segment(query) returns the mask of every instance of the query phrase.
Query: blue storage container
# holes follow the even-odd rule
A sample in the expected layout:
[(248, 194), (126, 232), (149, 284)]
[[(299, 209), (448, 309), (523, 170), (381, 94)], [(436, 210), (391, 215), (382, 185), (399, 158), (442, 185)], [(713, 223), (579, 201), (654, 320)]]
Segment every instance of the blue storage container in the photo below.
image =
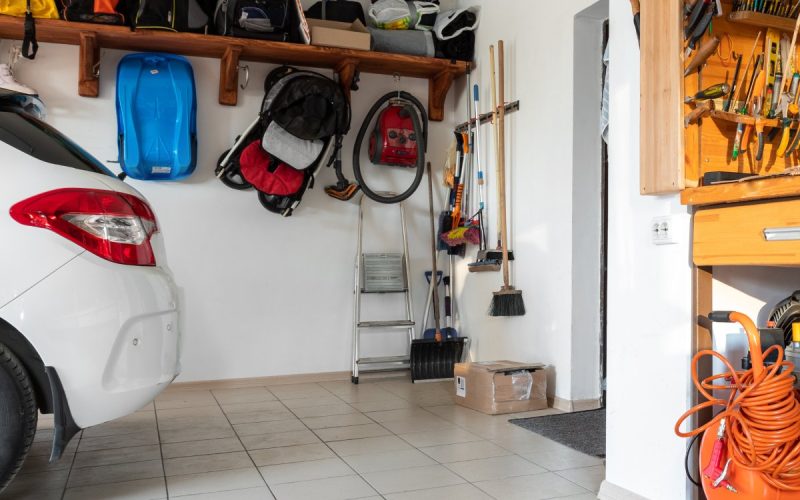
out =
[(145, 180), (174, 180), (184, 178), (194, 171), (197, 160), (196, 109), (196, 92), (192, 67), (185, 57), (162, 53), (138, 53), (125, 56), (118, 65), (116, 105), (117, 109), (119, 160), (123, 170), (130, 178)]

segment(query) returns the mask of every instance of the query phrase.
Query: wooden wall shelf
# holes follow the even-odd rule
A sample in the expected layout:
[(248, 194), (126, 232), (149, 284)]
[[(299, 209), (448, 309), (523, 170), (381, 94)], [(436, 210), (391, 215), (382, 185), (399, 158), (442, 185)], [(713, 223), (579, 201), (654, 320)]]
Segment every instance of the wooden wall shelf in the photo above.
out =
[[(81, 96), (94, 97), (98, 96), (97, 71), (99, 63), (99, 50), (103, 48), (136, 51), (160, 51), (190, 56), (219, 58), (221, 62), (219, 103), (226, 105), (236, 105), (237, 99), (239, 61), (243, 60), (331, 69), (337, 72), (348, 96), (354, 76), (359, 72), (404, 76), (429, 79), (428, 113), (431, 120), (440, 121), (444, 119), (444, 101), (453, 81), (468, 71), (470, 63), (424, 57), (308, 45), (197, 34), (149, 30), (131, 31), (128, 27), (39, 19), (36, 23), (37, 41), (80, 46), (79, 79), (79, 92)], [(23, 18), (0, 15), (0, 38), (23, 39)]]
[(778, 198), (800, 197), (800, 176), (782, 176), (777, 177), (758, 179), (747, 181), (719, 184), (686, 189), (681, 192), (681, 204), (696, 206), (735, 203)]
[[(711, 110), (709, 115), (713, 118), (733, 123), (742, 123), (746, 125), (755, 125), (756, 120), (753, 116), (716, 110)], [(779, 123), (778, 119), (761, 118), (760, 120), (764, 125), (766, 127), (777, 127)]]
[(795, 24), (795, 19), (765, 14), (757, 12), (741, 11), (737, 12), (731, 12), (727, 18), (732, 22), (746, 24), (753, 26), (765, 28), (772, 28), (787, 32), (793, 32)]

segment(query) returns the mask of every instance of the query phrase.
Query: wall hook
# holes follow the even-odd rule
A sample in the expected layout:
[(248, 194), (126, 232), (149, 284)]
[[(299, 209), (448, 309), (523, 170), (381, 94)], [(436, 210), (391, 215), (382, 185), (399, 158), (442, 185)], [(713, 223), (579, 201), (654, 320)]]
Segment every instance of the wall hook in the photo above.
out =
[(400, 91), (401, 93), (400, 84), (401, 76), (397, 73), (393, 73), (393, 77), (395, 84), (397, 92), (397, 99), (400, 99)]
[(20, 59), (22, 54), (20, 46), (16, 44), (12, 44), (9, 49), (8, 58), (8, 64), (9, 68), (13, 71), (16, 65)]
[(242, 66), (237, 66), (237, 70), (242, 71), (240, 70), (244, 70), (244, 83), (240, 84), (240, 87), (243, 91), (248, 86), (249, 80), (249, 66), (247, 65), (240, 65)]

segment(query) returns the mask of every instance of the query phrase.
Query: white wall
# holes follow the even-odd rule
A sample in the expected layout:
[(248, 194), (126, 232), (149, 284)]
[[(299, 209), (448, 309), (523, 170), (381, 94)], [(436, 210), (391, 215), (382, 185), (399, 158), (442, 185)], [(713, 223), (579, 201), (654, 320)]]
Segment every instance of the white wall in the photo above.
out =
[[(639, 51), (631, 18), (630, 3), (626, 0), (610, 0), (610, 50), (611, 114), (609, 156), (609, 207), (607, 451), (606, 480), (650, 500), (673, 500), (686, 497), (687, 492), (683, 466), (685, 441), (673, 435), (673, 424), (690, 403), (689, 391), (692, 324), (691, 311), (691, 268), (687, 209), (679, 204), (678, 196), (639, 196)], [(684, 225), (679, 244), (659, 247), (651, 244), (649, 228), (652, 217), (671, 214)]]
[[(486, 315), (492, 290), (499, 290), (502, 278), (499, 273), (467, 274), (464, 263), (460, 268), (461, 319), (465, 332), (472, 338), (471, 353), (475, 359), (512, 359), (543, 362), (550, 365), (548, 393), (567, 400), (572, 399), (571, 371), (580, 368), (573, 365), (571, 356), (572, 310), (572, 138), (573, 26), (575, 14), (592, 4), (595, 0), (576, 0), (568, 2), (532, 2), (528, 0), (483, 1), (479, 0), (459, 0), (459, 6), (478, 5), (482, 7), (477, 35), (476, 70), (471, 77), (481, 88), (482, 110), (489, 110), (490, 88), (488, 46), (502, 38), (506, 46), (506, 100), (521, 100), (521, 111), (507, 117), (506, 133), (512, 240), (511, 246), (517, 259), (512, 266), (512, 284), (523, 291), (527, 315), (514, 318), (493, 318)], [(484, 157), (488, 166), (490, 201), (490, 247), (495, 246), (496, 191), (491, 126), (483, 128)], [(465, 94), (460, 92), (456, 111), (465, 110)]]
[[(184, 381), (350, 370), (352, 322), (352, 286), (356, 239), (356, 205), (333, 200), (325, 195), (322, 188), (335, 180), (332, 169), (322, 169), (314, 189), (309, 191), (294, 216), (286, 220), (261, 208), (255, 193), (230, 190), (213, 176), (214, 162), (255, 117), (263, 95), (263, 79), (272, 66), (250, 62), (250, 85), (239, 93), (238, 107), (222, 107), (217, 103), (219, 60), (191, 57), (198, 93), (199, 162), (196, 172), (185, 181), (172, 183), (127, 181), (145, 194), (158, 214), (166, 240), (169, 262), (183, 295), (184, 370), (179, 380)], [(36, 88), (49, 106), (48, 120), (117, 173), (116, 116), (114, 99), (116, 65), (125, 52), (102, 50), (100, 98), (79, 98), (77, 91), (78, 47), (42, 44), (35, 62), (21, 61), (15, 70), (18, 79)], [(421, 315), (427, 290), (422, 281), (422, 272), (430, 268), (427, 195), (424, 183), (407, 206), (416, 310)], [(378, 97), (397, 88), (391, 77), (363, 74), (359, 91), (353, 93), (353, 129), (344, 143), (345, 171), (352, 180), (350, 161), (354, 136), (367, 110)], [(371, 210), (366, 234), (365, 251), (401, 250), (398, 213), (383, 209)], [(455, 117), (448, 112), (444, 122), (431, 124), (429, 160), (441, 166)], [(379, 355), (406, 348), (402, 335), (376, 335), (365, 340), (366, 355)], [(403, 78), (401, 85), (427, 104), (427, 81)], [(398, 298), (385, 297), (377, 309), (393, 319), (405, 313)], [(7, 54), (10, 42), (2, 42), (0, 53)]]
[(604, 183), (603, 158), (603, 140), (600, 133), (601, 125), (603, 74), (604, 27), (608, 19), (608, 0), (601, 0), (576, 15), (574, 25), (575, 32), (573, 94), (572, 220), (572, 287), (571, 400), (596, 400), (600, 394), (602, 332), (603, 326), (603, 231), (603, 193), (601, 187)]

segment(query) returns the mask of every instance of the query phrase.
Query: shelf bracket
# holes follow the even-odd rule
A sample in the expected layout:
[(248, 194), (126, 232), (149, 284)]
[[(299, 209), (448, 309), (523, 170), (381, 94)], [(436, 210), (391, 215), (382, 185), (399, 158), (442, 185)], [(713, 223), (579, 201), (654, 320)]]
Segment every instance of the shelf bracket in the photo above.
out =
[(238, 100), (239, 60), (242, 50), (242, 46), (238, 45), (228, 45), (225, 50), (220, 62), (219, 104), (231, 106), (235, 106)]
[(334, 70), (337, 74), (346, 98), (350, 101), (351, 90), (353, 90), (353, 84), (358, 72), (358, 61), (355, 59), (344, 59), (335, 66)]
[(429, 85), (428, 113), (430, 121), (442, 121), (444, 118), (444, 106), (447, 94), (454, 80), (456, 75), (454, 71), (448, 69), (442, 71), (435, 76), (429, 79)]
[(96, 33), (92, 32), (81, 32), (79, 40), (79, 80), (78, 85), (79, 95), (85, 97), (98, 97), (99, 93), (99, 46)]

